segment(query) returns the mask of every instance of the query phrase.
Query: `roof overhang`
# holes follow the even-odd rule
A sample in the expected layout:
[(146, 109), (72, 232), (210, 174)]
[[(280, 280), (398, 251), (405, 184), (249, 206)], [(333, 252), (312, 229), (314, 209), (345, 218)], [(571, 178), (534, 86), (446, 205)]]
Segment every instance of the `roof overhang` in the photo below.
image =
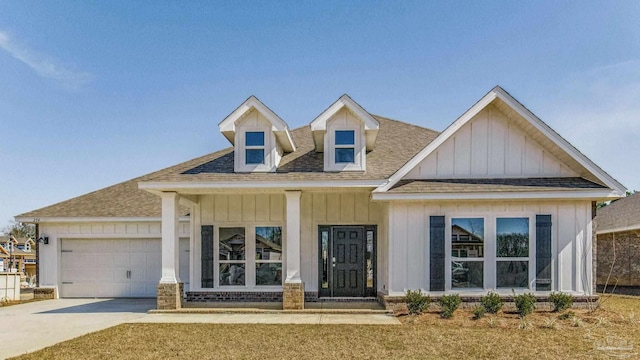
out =
[(278, 142), (286, 152), (293, 152), (296, 148), (290, 133), (287, 123), (277, 115), (262, 102), (252, 95), (222, 121), (219, 124), (220, 131), (233, 145), (235, 141), (236, 123), (242, 119), (244, 115), (254, 109), (264, 116), (271, 124), (271, 130), (275, 135)]
[(493, 103), (498, 103), (502, 107), (507, 107), (545, 136), (597, 179), (612, 190), (613, 196), (606, 198), (617, 198), (625, 195), (626, 188), (594, 163), (541, 120), (500, 87), (496, 86), (454, 122), (414, 157), (389, 178), (389, 183), (376, 189), (375, 193), (388, 191), (422, 161), (475, 116), (486, 107)]
[(451, 200), (455, 201), (466, 200), (495, 200), (499, 201), (506, 200), (585, 200), (596, 201), (617, 198), (618, 196), (615, 192), (610, 189), (600, 189), (602, 190), (568, 191), (542, 191), (520, 192), (487, 192), (465, 193), (410, 193), (376, 192), (372, 193), (372, 200), (387, 201), (397, 200), (406, 201), (431, 200)]
[(320, 152), (324, 150), (324, 137), (328, 120), (341, 110), (345, 108), (363, 123), (365, 132), (366, 148), (369, 151), (373, 149), (379, 128), (379, 124), (377, 120), (361, 106), (352, 99), (346, 94), (344, 94), (328, 108), (311, 122), (310, 126), (312, 131), (316, 151)]
[(224, 182), (138, 182), (139, 188), (153, 193), (170, 191), (193, 194), (203, 194), (222, 191), (237, 190), (250, 191), (254, 190), (261, 191), (272, 189), (281, 191), (285, 190), (319, 188), (375, 188), (384, 184), (387, 180), (356, 180), (328, 181), (318, 180), (316, 181), (246, 181)]
[[(15, 217), (15, 221), (25, 223), (31, 223), (35, 224), (44, 223), (95, 223), (118, 222), (157, 222), (161, 221), (161, 217), (36, 217), (38, 218), (30, 217)], [(187, 222), (191, 219), (187, 216), (180, 216), (179, 221)]]

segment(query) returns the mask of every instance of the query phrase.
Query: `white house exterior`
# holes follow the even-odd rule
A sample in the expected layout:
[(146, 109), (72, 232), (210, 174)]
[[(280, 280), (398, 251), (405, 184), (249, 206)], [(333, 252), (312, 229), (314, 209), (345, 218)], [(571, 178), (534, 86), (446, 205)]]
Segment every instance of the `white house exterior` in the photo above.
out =
[(40, 245), (40, 286), (55, 288), (59, 297), (156, 297), (160, 309), (181, 307), (183, 291), (187, 301), (283, 301), (284, 308), (299, 308), (319, 298), (361, 298), (402, 296), (407, 289), (420, 289), (435, 296), (452, 292), (473, 296), (492, 290), (505, 294), (528, 291), (543, 296), (554, 290), (581, 296), (593, 293), (593, 202), (620, 197), (627, 190), (499, 87), (494, 88), (442, 133), (370, 114), (348, 96), (344, 95), (307, 126), (291, 131), (285, 122), (256, 98), (252, 96), (218, 125), (232, 147), (129, 181), (16, 217), (17, 221), (38, 223), (40, 235), (48, 237), (48, 245)]

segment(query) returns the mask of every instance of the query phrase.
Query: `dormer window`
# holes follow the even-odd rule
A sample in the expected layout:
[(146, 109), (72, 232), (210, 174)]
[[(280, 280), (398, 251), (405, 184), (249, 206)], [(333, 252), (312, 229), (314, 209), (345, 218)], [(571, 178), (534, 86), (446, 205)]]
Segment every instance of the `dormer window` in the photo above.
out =
[(249, 131), (245, 133), (245, 163), (248, 165), (265, 164), (265, 133), (260, 131)]
[(366, 171), (366, 160), (367, 152), (373, 149), (379, 128), (379, 124), (377, 120), (347, 95), (343, 95), (333, 104), (315, 119), (310, 124), (316, 152), (324, 152), (324, 171), (332, 172), (353, 171)]
[(337, 130), (335, 133), (335, 164), (351, 164), (355, 163), (355, 130)]
[(234, 172), (275, 172), (284, 154), (296, 150), (287, 124), (254, 96), (251, 96), (219, 124), (220, 132), (234, 145)]

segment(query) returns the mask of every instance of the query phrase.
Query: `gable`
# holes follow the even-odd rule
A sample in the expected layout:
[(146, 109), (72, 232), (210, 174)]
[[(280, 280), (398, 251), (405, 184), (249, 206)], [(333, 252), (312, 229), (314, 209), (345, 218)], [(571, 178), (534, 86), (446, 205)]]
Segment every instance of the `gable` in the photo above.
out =
[(511, 120), (499, 109), (493, 105), (489, 105), (477, 114), (447, 139), (406, 175), (403, 179), (438, 179), (461, 178), (478, 178), (495, 177), (499, 178), (518, 177), (579, 177), (578, 173), (560, 161), (549, 151), (540, 144), (517, 123)]
[[(472, 131), (471, 127), (466, 135), (458, 135), (460, 130), (479, 116), (485, 109), (490, 112), (497, 108), (509, 121), (507, 129), (511, 129), (511, 124), (517, 125), (521, 130), (550, 154), (563, 166), (569, 169), (580, 177), (596, 184), (604, 186), (611, 191), (606, 197), (621, 197), (627, 190), (616, 180), (604, 171), (499, 86), (496, 86), (457, 119), (434, 140), (425, 147), (413, 158), (391, 176), (386, 184), (377, 188), (374, 193), (386, 193), (412, 172), (412, 176), (427, 176), (429, 170), (415, 170), (417, 166), (422, 164), (425, 169), (435, 161), (430, 159), (431, 163), (422, 163), (432, 154), (438, 153), (437, 162), (441, 164), (439, 171), (442, 177), (446, 174), (467, 173), (471, 176), (486, 168), (485, 178), (490, 179), (497, 175), (489, 174), (489, 169), (499, 170), (504, 166), (503, 173), (524, 173), (535, 170), (537, 164), (538, 171), (544, 173), (552, 168), (553, 162), (548, 161), (545, 169), (545, 152), (540, 160), (539, 151), (527, 151), (526, 137), (518, 135), (518, 131), (507, 131), (507, 136), (502, 139), (511, 140), (507, 143), (503, 142), (505, 149), (496, 153), (489, 152), (485, 155), (487, 166), (482, 161), (473, 164), (471, 156), (480, 156), (477, 151), (474, 155)], [(520, 157), (513, 157), (505, 153), (503, 165), (493, 161), (492, 155), (509, 151), (510, 147), (516, 149), (520, 147)], [(467, 152), (459, 152), (460, 163), (455, 165), (455, 149), (467, 146)], [(570, 173), (564, 174), (564, 169), (560, 167), (561, 176), (570, 177)], [(449, 140), (458, 136), (458, 142)], [(510, 177), (526, 177), (523, 175), (513, 175)], [(445, 142), (449, 148), (441, 148)], [(476, 146), (484, 147), (480, 142)], [(468, 162), (464, 156), (470, 157)], [(451, 162), (446, 157), (452, 157)], [(487, 143), (486, 150), (490, 149)]]

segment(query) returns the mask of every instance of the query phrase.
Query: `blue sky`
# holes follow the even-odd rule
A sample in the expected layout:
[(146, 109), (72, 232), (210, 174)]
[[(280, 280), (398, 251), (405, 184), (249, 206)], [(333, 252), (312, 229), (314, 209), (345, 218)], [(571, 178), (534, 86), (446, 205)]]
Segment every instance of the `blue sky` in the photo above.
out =
[(442, 130), (498, 83), (568, 140), (627, 187), (640, 190), (640, 172), (635, 164), (640, 154), (640, 1), (542, 1), (350, 2), (334, 1), (226, 2), (76, 2), (0, 1), (0, 182), (0, 228), (9, 222), (12, 216), (108, 186), (228, 146), (216, 124), (253, 93), (293, 127), (305, 125), (346, 92), (370, 112)]

